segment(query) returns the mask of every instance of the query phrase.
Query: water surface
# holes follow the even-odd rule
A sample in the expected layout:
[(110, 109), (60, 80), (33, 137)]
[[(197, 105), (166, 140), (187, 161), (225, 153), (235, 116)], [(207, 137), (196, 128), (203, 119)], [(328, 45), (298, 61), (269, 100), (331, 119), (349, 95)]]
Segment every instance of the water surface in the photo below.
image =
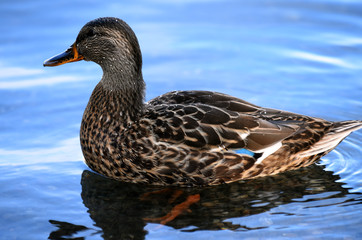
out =
[[(128, 22), (137, 34), (143, 54), (144, 75), (147, 85), (147, 100), (171, 90), (184, 90), (197, 89), (218, 91), (230, 94), (262, 106), (281, 109), (332, 120), (362, 119), (362, 4), (358, 1), (262, 1), (217, 1), (209, 0), (187, 1), (83, 1), (64, 1), (54, 2), (40, 1), (1, 1), (0, 7), (0, 181), (0, 239), (251, 239), (279, 239), (357, 239), (361, 238), (362, 186), (362, 131), (353, 133), (332, 152), (326, 156), (317, 165), (271, 177), (200, 189), (187, 189), (174, 201), (167, 200), (179, 189), (170, 189), (150, 198), (144, 198), (146, 193), (160, 189), (116, 182), (94, 174), (84, 165), (78, 139), (81, 117), (92, 90), (101, 76), (101, 69), (94, 63), (80, 62), (53, 68), (42, 68), (42, 61), (64, 50), (73, 43), (79, 30), (87, 21), (100, 16), (116, 16)], [(175, 206), (196, 193), (202, 198), (187, 211), (165, 225), (149, 220), (164, 216)]]

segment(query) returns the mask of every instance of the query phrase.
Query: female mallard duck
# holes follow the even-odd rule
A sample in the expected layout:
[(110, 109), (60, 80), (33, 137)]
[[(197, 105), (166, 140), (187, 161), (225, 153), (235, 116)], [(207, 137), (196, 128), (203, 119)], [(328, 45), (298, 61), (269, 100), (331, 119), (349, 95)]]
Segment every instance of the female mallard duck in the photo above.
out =
[(160, 185), (212, 185), (270, 175), (307, 166), (329, 152), (353, 131), (362, 127), (362, 121), (353, 121), (333, 122), (283, 111), (260, 107), (234, 97), (220, 93), (205, 91), (173, 91), (144, 103), (144, 93), (145, 85), (142, 75), (142, 60), (140, 48), (135, 34), (125, 22), (116, 18), (100, 18), (89, 22), (81, 30), (74, 44), (66, 51), (44, 62), (44, 66), (54, 66), (81, 60), (92, 61), (102, 66), (103, 76), (93, 91), (83, 116), (80, 134), (81, 145), (85, 160), (89, 167), (100, 174), (122, 181)]

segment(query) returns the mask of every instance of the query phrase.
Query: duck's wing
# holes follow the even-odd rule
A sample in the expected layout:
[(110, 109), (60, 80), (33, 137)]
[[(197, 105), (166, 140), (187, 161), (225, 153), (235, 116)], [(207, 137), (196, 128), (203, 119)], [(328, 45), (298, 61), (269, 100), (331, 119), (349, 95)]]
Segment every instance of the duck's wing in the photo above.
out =
[(234, 97), (219, 93), (203, 91), (179, 91), (175, 92), (171, 92), (151, 100), (147, 105), (145, 118), (153, 122), (154, 132), (161, 141), (172, 142), (179, 144), (184, 144), (192, 148), (205, 149), (246, 149), (254, 152), (263, 153), (265, 150), (274, 146), (281, 146), (280, 142), (297, 132), (300, 127), (294, 123), (289, 126), (287, 122), (277, 123), (259, 118), (257, 113), (263, 111), (263, 109), (240, 99)]
[(160, 96), (153, 99), (147, 103), (151, 105), (170, 104), (203, 104), (212, 106), (237, 112), (248, 113), (256, 112), (260, 110), (260, 107), (238, 98), (228, 95), (216, 92), (206, 91), (172, 91)]

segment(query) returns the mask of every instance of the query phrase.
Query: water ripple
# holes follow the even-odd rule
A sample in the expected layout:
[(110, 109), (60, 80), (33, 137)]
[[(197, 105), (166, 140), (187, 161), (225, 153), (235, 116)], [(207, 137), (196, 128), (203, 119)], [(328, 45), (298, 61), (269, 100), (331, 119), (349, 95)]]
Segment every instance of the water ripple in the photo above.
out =
[(345, 60), (335, 57), (321, 55), (313, 53), (304, 52), (300, 51), (289, 51), (288, 54), (289, 55), (295, 58), (314, 62), (332, 65), (338, 67), (352, 69), (361, 69), (360, 65), (353, 64)]
[[(350, 192), (362, 192), (362, 155), (362, 150), (357, 142), (358, 138), (349, 137), (342, 142), (339, 146), (326, 156), (322, 159), (321, 163), (326, 165), (326, 171), (332, 171), (342, 179), (337, 181), (345, 183), (345, 187), (349, 189)], [(359, 135), (356, 132), (353, 136)]]

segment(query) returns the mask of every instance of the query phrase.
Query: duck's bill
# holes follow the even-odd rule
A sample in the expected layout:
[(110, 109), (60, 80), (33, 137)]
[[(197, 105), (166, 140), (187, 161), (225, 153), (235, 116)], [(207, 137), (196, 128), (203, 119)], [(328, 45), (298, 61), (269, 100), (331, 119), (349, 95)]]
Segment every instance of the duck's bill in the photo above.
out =
[(43, 64), (43, 66), (56, 66), (61, 65), (66, 63), (79, 61), (84, 59), (84, 57), (78, 53), (77, 49), (75, 44), (74, 44), (64, 52), (57, 55), (53, 57), (46, 60)]

